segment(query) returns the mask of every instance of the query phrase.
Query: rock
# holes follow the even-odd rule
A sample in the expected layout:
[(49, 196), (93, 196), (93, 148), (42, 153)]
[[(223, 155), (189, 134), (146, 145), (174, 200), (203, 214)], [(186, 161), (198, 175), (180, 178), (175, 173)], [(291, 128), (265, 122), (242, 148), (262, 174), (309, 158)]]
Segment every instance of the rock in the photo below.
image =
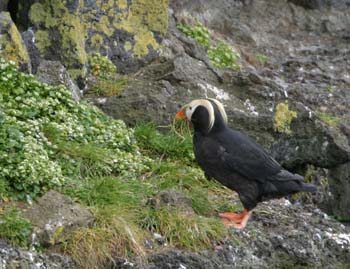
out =
[(152, 205), (156, 208), (161, 208), (166, 209), (172, 211), (176, 211), (181, 212), (187, 215), (194, 215), (194, 211), (192, 207), (192, 201), (182, 193), (178, 191), (171, 189), (170, 190), (166, 190), (162, 191), (156, 195), (156, 197), (151, 201), (150, 201)]
[(49, 191), (36, 203), (26, 211), (23, 213), (32, 223), (34, 227), (34, 232), (40, 244), (44, 246), (50, 246), (63, 241), (66, 240), (71, 232), (80, 227), (88, 227), (93, 221), (93, 216), (87, 209), (76, 203), (69, 198), (55, 191)]
[(330, 201), (328, 210), (332, 215), (337, 217), (339, 220), (346, 221), (350, 221), (350, 198), (349, 200), (350, 194), (350, 162), (346, 163), (338, 166), (330, 170), (329, 179), (329, 187), (332, 194)]
[(120, 268), (145, 268), (149, 269), (162, 268), (224, 268), (228, 269), (235, 268), (333, 268), (346, 268), (350, 261), (350, 227), (346, 227), (332, 219), (327, 215), (311, 205), (307, 206), (302, 206), (298, 204), (291, 204), (286, 198), (262, 203), (255, 209), (247, 226), (244, 230), (238, 230), (233, 228), (229, 229), (230, 237), (219, 242), (213, 242), (213, 249), (209, 250), (186, 251), (177, 249), (162, 249), (148, 255), (146, 266), (134, 261), (130, 267), (131, 262), (119, 264)]
[(114, 0), (108, 1), (83, 1), (75, 0), (67, 2), (46, 0), (18, 0), (18, 22), (24, 30), (31, 26), (35, 36), (35, 46), (41, 57), (47, 60), (60, 61), (67, 69), (74, 79), (85, 75), (86, 71), (88, 55), (93, 52), (98, 52), (109, 57), (118, 68), (118, 72), (127, 73), (135, 71), (154, 59), (158, 54), (159, 45), (167, 30), (168, 12), (168, 0), (156, 1), (118, 1)]
[(31, 65), (29, 56), (20, 34), (17, 29), (16, 25), (13, 22), (9, 13), (7, 12), (0, 12), (0, 55), (4, 58), (9, 61), (14, 61), (22, 71), (26, 71), (30, 73), (31, 71)]
[(51, 253), (46, 254), (14, 248), (6, 244), (7, 243), (0, 242), (0, 268), (12, 269), (21, 268), (25, 269), (29, 268), (42, 269), (72, 269), (76, 267), (74, 263), (69, 257), (63, 256), (59, 254)]
[(9, 10), (8, 9), (8, 0), (4, 0), (0, 2), (0, 12), (5, 11)]
[(25, 45), (27, 49), (30, 59), (31, 59), (32, 73), (35, 74), (39, 65), (42, 60), (40, 53), (38, 49), (35, 44), (36, 38), (35, 39), (35, 34), (32, 28), (31, 27), (22, 33), (22, 38)]
[(65, 68), (60, 62), (56, 61), (47, 61), (43, 60), (40, 64), (37, 71), (36, 76), (38, 80), (44, 83), (46, 83), (50, 85), (63, 85), (67, 87), (71, 92), (72, 93), (72, 97), (75, 101), (79, 101), (81, 97), (80, 96), (80, 91), (77, 85), (73, 82), (68, 73), (67, 73)]
[(308, 9), (331, 8), (329, 7), (340, 8), (345, 8), (350, 7), (350, 1), (348, 0), (289, 0), (289, 2), (293, 3), (293, 4), (301, 6)]

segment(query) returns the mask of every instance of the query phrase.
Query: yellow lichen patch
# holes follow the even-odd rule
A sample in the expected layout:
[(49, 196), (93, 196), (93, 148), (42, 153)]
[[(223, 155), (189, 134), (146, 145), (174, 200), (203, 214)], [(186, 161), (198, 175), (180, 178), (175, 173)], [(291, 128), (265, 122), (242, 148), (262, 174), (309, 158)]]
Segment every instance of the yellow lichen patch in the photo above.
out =
[(126, 51), (128, 51), (132, 49), (132, 43), (128, 41), (126, 41), (124, 45), (125, 52)]
[(166, 33), (168, 25), (168, 10), (169, 0), (135, 0), (130, 7), (129, 12), (132, 18), (137, 24), (144, 25), (151, 31), (158, 32), (162, 34)]
[(135, 40), (135, 43), (133, 56), (136, 57), (140, 58), (146, 56), (149, 52), (148, 46), (150, 45), (155, 49), (159, 47), (159, 45), (154, 38), (153, 33), (149, 31), (145, 31), (147, 32), (142, 32), (138, 33), (134, 36)]
[(34, 3), (31, 7), (29, 12), (29, 16), (31, 21), (36, 24), (38, 24), (42, 23), (47, 16), (46, 12), (43, 5), (39, 3)]
[[(85, 37), (86, 29), (79, 16), (83, 2), (79, 2), (80, 4), (74, 13), (69, 12), (63, 1), (53, 0), (45, 0), (42, 4), (38, 3), (32, 4), (29, 15), (32, 22), (40, 29), (44, 27), (49, 31), (58, 31), (61, 36), (62, 43), (61, 46), (61, 50), (62, 62), (67, 66), (78, 64), (86, 64), (87, 58), (85, 48)], [(47, 47), (43, 46), (39, 39), (38, 49), (41, 49), (42, 54)]]
[(94, 49), (99, 50), (100, 48), (103, 44), (103, 38), (100, 34), (96, 34), (92, 36), (91, 39), (91, 44)]
[(127, 0), (117, 0), (117, 4), (120, 9), (126, 9), (128, 7)]
[(109, 0), (105, 1), (107, 0), (101, 1), (102, 0), (97, 0), (96, 3), (96, 5), (100, 7), (103, 11), (106, 11), (115, 7), (115, 0)]
[(290, 125), (293, 119), (297, 117), (297, 113), (295, 111), (289, 110), (288, 101), (283, 102), (277, 105), (274, 119), (275, 123), (275, 127), (278, 132), (282, 133), (291, 134), (291, 132)]
[(102, 16), (99, 21), (95, 25), (95, 29), (100, 32), (104, 33), (108, 36), (111, 36), (113, 34), (114, 30), (111, 26), (111, 25), (107, 16)]
[(79, 77), (85, 77), (87, 73), (87, 69), (85, 67), (81, 69), (68, 69), (67, 71), (71, 78), (75, 80)]
[(87, 60), (87, 57), (85, 49), (85, 29), (79, 18), (71, 14), (67, 14), (66, 17), (70, 23), (60, 23), (58, 27), (59, 30), (62, 35), (62, 47), (65, 52), (64, 59), (67, 64), (71, 65), (77, 62), (81, 64), (85, 64)]
[(168, 14), (168, 0), (157, 1), (153, 0), (148, 1), (142, 0), (133, 1), (127, 12), (124, 12), (114, 18), (113, 25), (116, 28), (120, 28), (130, 33), (134, 34), (135, 43), (134, 48), (133, 56), (140, 58), (146, 56), (149, 52), (149, 46), (153, 47), (153, 49), (158, 49), (159, 45), (154, 37), (153, 32), (157, 32), (161, 34), (165, 34), (167, 30)]
[(51, 46), (51, 41), (49, 37), (49, 33), (47, 31), (39, 30), (35, 33), (35, 35), (36, 45), (38, 49), (41, 54), (44, 54), (47, 48)]
[(14, 61), (17, 65), (28, 64), (30, 60), (29, 61), (29, 56), (20, 34), (17, 29), (16, 25), (12, 21), (9, 13), (3, 13), (1, 18), (2, 22), (1, 22), (8, 30), (7, 34), (0, 35), (0, 55), (4, 57), (7, 61)]

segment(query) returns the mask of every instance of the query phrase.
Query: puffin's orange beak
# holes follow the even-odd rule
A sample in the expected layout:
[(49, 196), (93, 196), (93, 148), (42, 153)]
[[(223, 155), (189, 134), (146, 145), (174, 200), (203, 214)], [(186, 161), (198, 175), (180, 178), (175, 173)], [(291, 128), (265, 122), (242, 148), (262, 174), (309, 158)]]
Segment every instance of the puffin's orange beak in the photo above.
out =
[(181, 110), (177, 112), (175, 118), (180, 119), (185, 119), (186, 117), (185, 113), (184, 115), (184, 110)]

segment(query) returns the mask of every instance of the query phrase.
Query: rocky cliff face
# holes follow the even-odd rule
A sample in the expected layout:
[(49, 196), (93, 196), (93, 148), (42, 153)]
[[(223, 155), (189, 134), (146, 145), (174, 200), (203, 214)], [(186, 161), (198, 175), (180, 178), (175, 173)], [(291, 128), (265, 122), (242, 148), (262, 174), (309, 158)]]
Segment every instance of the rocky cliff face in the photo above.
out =
[[(306, 179), (318, 185), (319, 194), (302, 198), (294, 197), (294, 205), (287, 200), (265, 203), (259, 208), (245, 231), (232, 231), (234, 240), (214, 243), (213, 251), (195, 253), (177, 250), (163, 251), (148, 256), (148, 268), (234, 268), (238, 267), (285, 268), (295, 267), (302, 268), (326, 267), (331, 268), (346, 268), (350, 261), (350, 229), (331, 219), (327, 214), (344, 221), (350, 221), (350, 41), (350, 2), (325, 0), (306, 1), (290, 0), (242, 0), (144, 1), (54, 1), (50, 0), (12, 1), (0, 3), (0, 35), (0, 55), (15, 62), (24, 70), (45, 76), (45, 67), (48, 59), (57, 65), (62, 64), (87, 96), (106, 113), (131, 125), (141, 121), (151, 121), (168, 126), (180, 105), (194, 98), (213, 97), (223, 102), (227, 111), (230, 126), (248, 133), (270, 152), (287, 168), (305, 175)], [(128, 75), (126, 86), (116, 94), (91, 97), (90, 68), (89, 57), (95, 51), (108, 57), (117, 67), (117, 73)], [(208, 54), (208, 48), (179, 30), (178, 25), (195, 25), (199, 22), (206, 27), (213, 43), (226, 42), (239, 54), (239, 69), (217, 68)], [(115, 268), (143, 268), (141, 264), (115, 259)], [(78, 96), (76, 86), (66, 83)], [(307, 206), (300, 206), (301, 201), (312, 203)], [(22, 31), (22, 40), (16, 26)]]

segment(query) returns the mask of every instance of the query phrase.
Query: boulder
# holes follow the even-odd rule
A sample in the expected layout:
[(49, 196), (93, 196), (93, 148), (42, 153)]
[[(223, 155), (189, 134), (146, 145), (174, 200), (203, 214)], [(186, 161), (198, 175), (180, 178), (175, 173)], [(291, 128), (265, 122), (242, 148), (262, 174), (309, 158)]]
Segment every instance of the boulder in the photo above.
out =
[(60, 62), (56, 61), (49, 61), (43, 60), (40, 64), (37, 71), (36, 76), (38, 80), (44, 83), (46, 83), (50, 85), (63, 85), (67, 87), (71, 92), (72, 93), (72, 97), (75, 101), (79, 101), (80, 99), (80, 91), (78, 87), (73, 81), (70, 77), (65, 68)]
[(28, 218), (32, 223), (34, 227), (34, 234), (40, 244), (44, 246), (50, 246), (66, 240), (71, 232), (80, 227), (86, 227), (93, 223), (94, 218), (87, 209), (71, 200), (70, 198), (55, 191), (49, 191), (34, 204), (28, 210), (24, 212), (24, 216)]
[(138, 70), (142, 66), (151, 61), (157, 56), (161, 40), (167, 31), (168, 11), (168, 0), (156, 1), (119, 1), (115, 0), (107, 1), (83, 1), (75, 0), (66, 2), (46, 0), (18, 0), (18, 23), (25, 29), (31, 26), (34, 34), (34, 44), (41, 58), (48, 60), (60, 61), (67, 69), (71, 76), (75, 79), (86, 74), (86, 68), (88, 61), (88, 55), (93, 52), (98, 52), (110, 58), (118, 68), (119, 72), (126, 73)]
[(162, 191), (155, 196), (156, 197), (149, 202), (154, 206), (154, 207), (160, 209), (158, 208), (166, 209), (172, 211), (180, 212), (187, 215), (194, 215), (194, 211), (192, 207), (192, 201), (182, 193), (173, 189), (169, 189), (171, 190), (166, 190)]
[(31, 71), (31, 65), (29, 56), (20, 34), (16, 26), (12, 20), (10, 14), (7, 12), (0, 12), (0, 56), (6, 59), (6, 60), (15, 62), (21, 70), (26, 71), (30, 73)]

